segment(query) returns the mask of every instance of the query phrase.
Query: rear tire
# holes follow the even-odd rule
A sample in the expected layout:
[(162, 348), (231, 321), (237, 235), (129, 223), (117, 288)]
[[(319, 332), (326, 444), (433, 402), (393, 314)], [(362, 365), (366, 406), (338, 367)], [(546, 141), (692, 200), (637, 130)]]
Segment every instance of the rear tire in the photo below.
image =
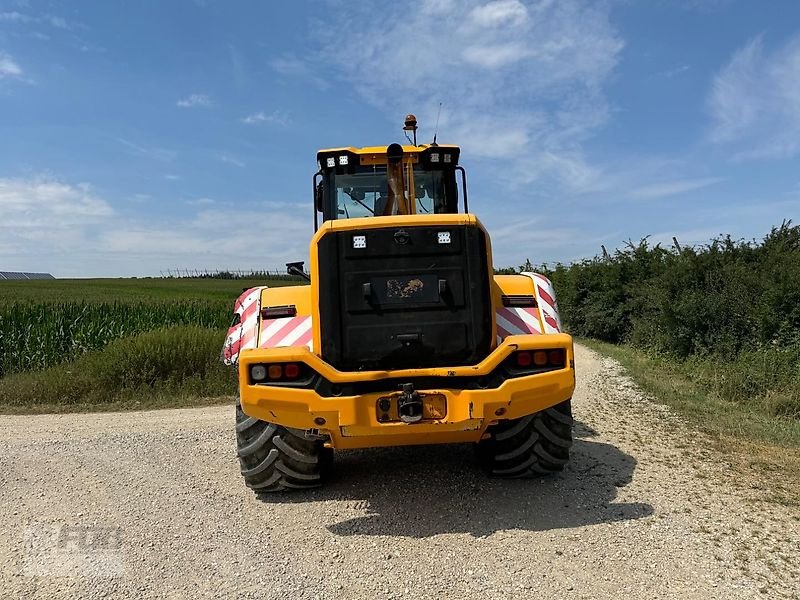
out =
[(308, 438), (302, 430), (288, 428), (247, 416), (237, 402), (236, 409), (236, 427), (237, 449), (241, 472), (246, 484), (258, 495), (289, 490), (302, 490), (320, 486), (327, 475), (332, 464), (333, 452), (331, 448), (325, 448), (322, 441)]
[(569, 455), (572, 444), (572, 428), (573, 422), (570, 399), (559, 404), (536, 413), (517, 419), (502, 421), (488, 428), (487, 432), (492, 436), (478, 443), (478, 452), (484, 466), (492, 475), (509, 478), (535, 477), (560, 472), (569, 461)]

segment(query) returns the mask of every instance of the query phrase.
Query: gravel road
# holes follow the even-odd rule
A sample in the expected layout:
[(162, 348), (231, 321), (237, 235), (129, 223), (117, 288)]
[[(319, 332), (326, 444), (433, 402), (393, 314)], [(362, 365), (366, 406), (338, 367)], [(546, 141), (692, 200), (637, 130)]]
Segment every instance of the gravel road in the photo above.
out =
[(732, 598), (800, 598), (800, 522), (796, 511), (757, 499), (764, 494), (731, 473), (723, 457), (705, 448), (703, 437), (693, 433), (665, 409), (648, 403), (615, 362), (578, 346), (579, 383), (574, 402), (577, 438), (570, 469), (554, 479), (519, 481), (488, 480), (477, 467), (470, 446), (455, 446), (356, 451), (337, 455), (336, 480), (328, 487), (306, 495), (276, 496), (268, 502), (258, 501), (241, 482), (234, 450), (232, 406), (108, 414), (0, 417), (0, 598), (437, 598)]

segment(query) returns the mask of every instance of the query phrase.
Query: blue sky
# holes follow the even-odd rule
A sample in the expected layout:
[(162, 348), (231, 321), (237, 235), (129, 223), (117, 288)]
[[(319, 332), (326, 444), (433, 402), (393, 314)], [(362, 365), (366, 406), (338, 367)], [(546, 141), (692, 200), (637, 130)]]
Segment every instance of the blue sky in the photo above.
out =
[(401, 126), (405, 113), (417, 113), (421, 140), (430, 140), (439, 102), (443, 102), (438, 141), (459, 144), (469, 176), (471, 207), (491, 232), (496, 265), (577, 260), (646, 235), (666, 243), (675, 235), (683, 244), (700, 243), (721, 232), (744, 238), (760, 237), (783, 219), (800, 216), (800, 3), (790, 0), (762, 3), (727, 0), (492, 1), (328, 2), (115, 1), (51, 2), (0, 0), (0, 270), (47, 270), (59, 276), (152, 275), (173, 268), (272, 268), (307, 256), (312, 224), (310, 190), (318, 147), (384, 144), (403, 140)]

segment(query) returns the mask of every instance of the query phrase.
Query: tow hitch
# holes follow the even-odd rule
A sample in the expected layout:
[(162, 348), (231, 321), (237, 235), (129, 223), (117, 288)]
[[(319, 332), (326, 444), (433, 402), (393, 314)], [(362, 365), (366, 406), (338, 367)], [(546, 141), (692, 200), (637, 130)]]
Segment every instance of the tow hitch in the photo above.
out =
[(420, 421), (423, 416), (423, 406), (422, 399), (419, 394), (414, 389), (414, 385), (410, 383), (403, 384), (403, 389), (398, 398), (398, 415), (401, 421), (408, 423), (415, 423)]

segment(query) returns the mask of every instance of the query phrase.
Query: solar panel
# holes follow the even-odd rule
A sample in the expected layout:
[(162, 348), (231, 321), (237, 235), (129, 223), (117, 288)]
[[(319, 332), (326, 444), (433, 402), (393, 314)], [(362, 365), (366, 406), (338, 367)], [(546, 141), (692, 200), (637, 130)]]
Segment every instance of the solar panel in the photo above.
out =
[(0, 280), (44, 280), (55, 279), (55, 277), (49, 273), (14, 272), (8, 272), (0, 271)]

